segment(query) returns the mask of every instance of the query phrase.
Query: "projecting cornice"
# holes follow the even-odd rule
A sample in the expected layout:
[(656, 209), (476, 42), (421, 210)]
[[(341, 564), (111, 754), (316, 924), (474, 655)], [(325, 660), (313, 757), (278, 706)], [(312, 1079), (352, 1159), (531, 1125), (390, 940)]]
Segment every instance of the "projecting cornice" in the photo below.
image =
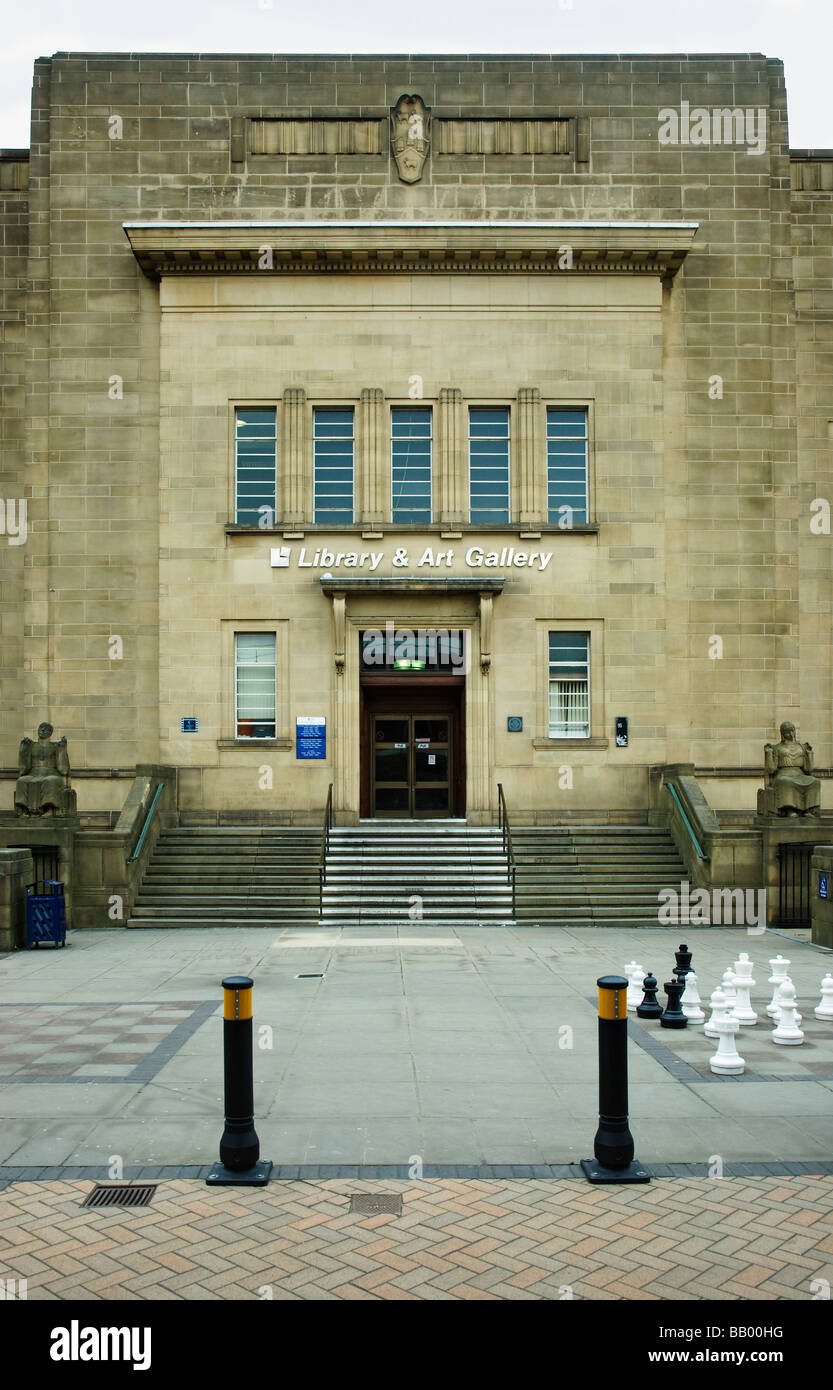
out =
[(139, 265), (150, 278), (188, 274), (433, 273), (441, 272), (526, 273), (530, 272), (647, 274), (668, 277), (675, 275), (692, 244), (699, 224), (695, 222), (487, 221), (422, 222), (408, 221), (360, 222), (321, 220), (270, 222), (241, 220), (206, 222), (133, 222), (122, 224)]

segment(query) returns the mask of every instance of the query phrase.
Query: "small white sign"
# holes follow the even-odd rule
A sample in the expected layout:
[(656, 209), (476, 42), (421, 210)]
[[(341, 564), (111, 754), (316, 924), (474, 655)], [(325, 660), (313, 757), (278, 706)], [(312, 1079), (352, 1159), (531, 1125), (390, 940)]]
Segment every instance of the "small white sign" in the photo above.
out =
[(430, 753), (427, 760), (429, 765), (436, 765), (436, 755)]
[(271, 567), (289, 568), (290, 563), (290, 547), (285, 546), (278, 548), (271, 548), (270, 552), (271, 562)]

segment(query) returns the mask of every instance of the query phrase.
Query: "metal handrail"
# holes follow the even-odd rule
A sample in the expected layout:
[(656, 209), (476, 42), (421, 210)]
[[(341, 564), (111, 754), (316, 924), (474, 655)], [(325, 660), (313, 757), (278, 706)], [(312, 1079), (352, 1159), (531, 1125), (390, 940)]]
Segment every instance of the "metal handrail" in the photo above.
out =
[(699, 858), (705, 862), (708, 862), (709, 857), (704, 853), (697, 839), (676, 789), (670, 782), (666, 782), (666, 786), (676, 804), (694, 847)]
[(508, 880), (511, 888), (512, 904), (512, 913), (514, 919), (516, 902), (515, 891), (516, 863), (513, 849), (511, 831), (505, 797), (502, 784), (498, 782), (498, 825), (502, 832), (502, 839), (503, 851), (507, 858)]
[(326, 863), (329, 846), (330, 831), (333, 823), (333, 783), (328, 786), (328, 793), (324, 813), (320, 854), (319, 859), (319, 921), (323, 908), (323, 894), (326, 872)]
[(157, 804), (165, 784), (161, 781), (157, 786), (156, 791), (148, 811), (141, 831), (133, 851), (127, 860), (127, 864), (134, 862), (139, 856)]

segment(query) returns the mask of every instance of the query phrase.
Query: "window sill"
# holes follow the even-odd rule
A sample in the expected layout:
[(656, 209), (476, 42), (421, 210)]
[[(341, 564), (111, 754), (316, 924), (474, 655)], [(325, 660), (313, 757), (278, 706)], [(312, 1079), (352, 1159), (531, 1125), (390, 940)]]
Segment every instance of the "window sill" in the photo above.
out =
[(249, 738), (230, 738), (228, 739), (218, 739), (215, 744), (219, 748), (244, 747), (269, 748), (284, 748), (289, 749), (293, 746), (291, 738), (265, 738), (261, 739)]
[(610, 740), (606, 737), (575, 738), (567, 737), (555, 737), (551, 738), (539, 738), (533, 739), (533, 748), (542, 750), (555, 749), (563, 750), (570, 747), (580, 749), (608, 749)]
[(302, 523), (291, 525), (279, 523), (272, 527), (261, 527), (255, 524), (228, 523), (223, 527), (226, 535), (280, 535), (285, 538), (302, 539), (308, 534), (345, 534), (358, 535), (364, 531), (379, 536), (387, 534), (440, 534), (452, 532), (468, 535), (481, 535), (492, 534), (515, 535), (521, 538), (578, 534), (598, 534), (600, 527), (598, 523), (577, 524), (568, 529), (544, 522), (527, 523), (475, 524), (453, 522), (409, 524), (357, 522), (350, 524), (324, 524)]

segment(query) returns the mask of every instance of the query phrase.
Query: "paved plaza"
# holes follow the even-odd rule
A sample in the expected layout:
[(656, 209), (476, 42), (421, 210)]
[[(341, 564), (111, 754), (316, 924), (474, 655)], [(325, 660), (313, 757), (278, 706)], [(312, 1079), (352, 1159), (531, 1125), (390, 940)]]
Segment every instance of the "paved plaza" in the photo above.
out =
[[(223, 1123), (221, 977), (246, 972), (255, 980), (255, 1106), (262, 1153), (279, 1164), (408, 1165), (416, 1155), (424, 1164), (570, 1165), (590, 1153), (597, 1115), (597, 977), (635, 959), (663, 980), (669, 976), (678, 939), (687, 938), (704, 997), (742, 950), (755, 961), (753, 1000), (762, 1021), (739, 1036), (748, 1069), (742, 1078), (714, 1078), (707, 1062), (715, 1047), (697, 1028), (677, 1032), (631, 1018), (629, 1056), (631, 1124), (641, 1161), (708, 1165), (715, 1154), (725, 1162), (808, 1161), (833, 1158), (833, 1024), (814, 1019), (819, 980), (831, 964), (830, 953), (781, 935), (717, 929), (662, 931), (486, 929), (438, 930), (415, 924), (409, 931), (223, 930), (74, 932), (66, 949), (22, 952), (0, 959), (0, 1113), (3, 1117), (0, 1166), (106, 1166), (116, 1154), (127, 1168), (139, 1165), (202, 1165), (215, 1160)], [(767, 960), (779, 952), (791, 960), (807, 1038), (802, 1047), (778, 1047), (769, 1040)]]
[[(415, 924), (407, 931), (225, 930), (74, 932), (66, 949), (30, 951), (0, 958), (0, 1277), (27, 1279), (30, 1298), (343, 1299), (814, 1299), (833, 1279), (833, 1026), (812, 1015), (831, 954), (786, 935), (718, 929), (663, 931), (485, 929), (437, 930)], [(742, 950), (755, 961), (753, 1000), (762, 1020), (738, 1038), (748, 1068), (742, 1077), (713, 1077), (707, 1065), (715, 1046), (696, 1027), (678, 1033), (629, 1017), (630, 1110), (637, 1155), (655, 1175), (650, 1186), (595, 1188), (584, 1182), (577, 1161), (591, 1154), (597, 1119), (597, 977), (634, 960), (667, 980), (680, 939), (688, 940), (704, 998)], [(268, 1189), (207, 1189), (202, 1179), (217, 1156), (223, 1118), (221, 977), (241, 972), (254, 977), (256, 1122), (263, 1154), (277, 1165)], [(769, 1040), (767, 960), (779, 952), (791, 960), (807, 1039), (799, 1048), (779, 1048)], [(159, 1183), (148, 1208), (126, 1212), (81, 1207), (93, 1183), (118, 1175)], [(402, 1194), (401, 1214), (351, 1212), (354, 1193)]]

